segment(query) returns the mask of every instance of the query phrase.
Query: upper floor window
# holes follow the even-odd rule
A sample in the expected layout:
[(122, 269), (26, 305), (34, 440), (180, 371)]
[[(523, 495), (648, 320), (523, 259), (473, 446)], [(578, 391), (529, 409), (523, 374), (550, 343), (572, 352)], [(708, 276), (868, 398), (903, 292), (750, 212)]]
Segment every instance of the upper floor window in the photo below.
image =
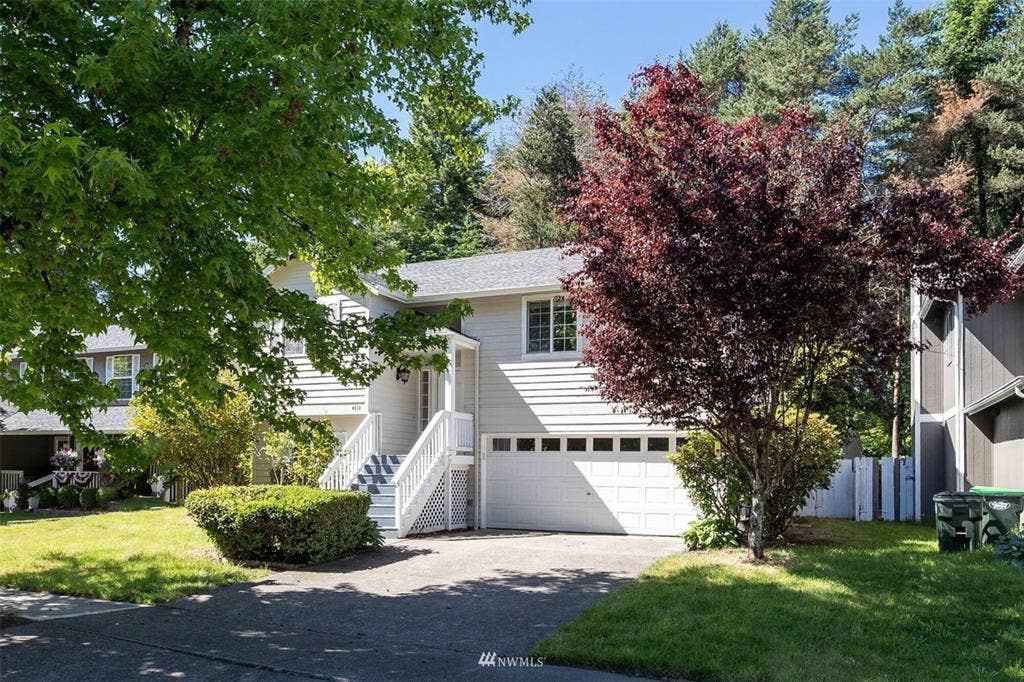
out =
[(578, 327), (578, 315), (563, 295), (539, 299), (527, 300), (525, 312), (526, 338), (526, 353), (576, 352), (579, 348)]
[(107, 360), (108, 374), (108, 381), (115, 381), (119, 388), (119, 399), (126, 400), (133, 396), (136, 386), (136, 376), (138, 372), (138, 355), (113, 355)]
[(305, 355), (305, 341), (302, 339), (290, 339), (286, 337), (282, 337), (283, 350), (286, 356), (300, 356)]

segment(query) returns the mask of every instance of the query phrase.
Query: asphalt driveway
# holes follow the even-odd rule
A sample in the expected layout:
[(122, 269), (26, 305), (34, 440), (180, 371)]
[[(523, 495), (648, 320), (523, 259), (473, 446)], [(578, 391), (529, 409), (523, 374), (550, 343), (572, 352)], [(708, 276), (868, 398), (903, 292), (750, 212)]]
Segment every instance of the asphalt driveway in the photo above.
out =
[[(0, 675), (6, 679), (117, 679), (134, 676), (204, 679), (344, 678), (360, 680), (504, 677), (601, 678), (596, 672), (536, 667), (502, 668), (500, 657), (525, 656), (533, 644), (611, 590), (629, 580), (658, 558), (681, 548), (678, 538), (485, 531), (410, 539), (392, 543), (379, 552), (364, 554), (306, 570), (278, 573), (256, 582), (238, 584), (156, 606), (15, 626), (0, 633)], [(495, 666), (480, 665), (481, 655), (494, 653)]]

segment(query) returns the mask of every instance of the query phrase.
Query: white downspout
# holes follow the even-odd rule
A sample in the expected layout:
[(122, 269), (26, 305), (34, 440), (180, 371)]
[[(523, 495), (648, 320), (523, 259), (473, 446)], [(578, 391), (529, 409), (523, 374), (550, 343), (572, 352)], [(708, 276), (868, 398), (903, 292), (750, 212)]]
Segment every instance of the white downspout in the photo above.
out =
[(966, 486), (966, 420), (964, 411), (965, 403), (965, 329), (964, 304), (962, 295), (958, 295), (955, 314), (956, 332), (956, 382), (955, 386), (956, 414), (956, 426), (957, 430), (955, 452), (956, 458), (957, 490), (962, 491)]
[[(920, 350), (911, 350), (911, 360), (910, 367), (911, 379), (910, 398), (911, 402), (912, 454), (914, 461), (914, 518), (918, 520), (922, 518), (923, 512), (921, 470), (921, 365), (922, 359)], [(921, 295), (912, 288), (910, 303), (910, 341), (914, 344), (919, 344), (921, 340), (921, 326), (924, 321), (920, 319), (921, 303)]]
[(474, 351), (474, 443), (480, 443), (476, 453), (476, 466), (474, 467), (476, 476), (475, 498), (476, 504), (476, 512), (474, 516), (474, 527), (478, 529), (482, 527), (482, 520), (483, 506), (482, 502), (483, 492), (483, 477), (482, 473), (483, 453), (483, 439), (480, 433), (480, 349), (479, 344)]

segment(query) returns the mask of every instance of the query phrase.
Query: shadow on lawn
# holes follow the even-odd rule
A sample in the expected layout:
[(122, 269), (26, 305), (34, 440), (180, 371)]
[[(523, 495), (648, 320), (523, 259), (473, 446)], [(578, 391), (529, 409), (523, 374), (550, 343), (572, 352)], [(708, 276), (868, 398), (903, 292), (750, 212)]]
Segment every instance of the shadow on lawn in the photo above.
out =
[(940, 556), (932, 544), (916, 540), (883, 546), (791, 547), (775, 565), (756, 566), (738, 561), (738, 551), (719, 561), (710, 556), (681, 558), (678, 567), (657, 570), (598, 605), (534, 650), (556, 662), (601, 667), (630, 673), (720, 679), (988, 679), (999, 676), (1021, 676), (1024, 671), (1024, 573), (996, 563), (990, 552)]

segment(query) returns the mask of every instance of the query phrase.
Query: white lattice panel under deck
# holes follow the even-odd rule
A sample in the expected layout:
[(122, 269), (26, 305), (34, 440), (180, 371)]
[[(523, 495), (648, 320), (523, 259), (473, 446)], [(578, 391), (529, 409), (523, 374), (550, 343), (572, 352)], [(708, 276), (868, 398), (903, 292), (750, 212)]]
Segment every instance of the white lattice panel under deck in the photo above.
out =
[(453, 528), (463, 528), (467, 527), (468, 516), (467, 512), (468, 504), (469, 480), (469, 469), (453, 469), (448, 473), (451, 477), (452, 505), (452, 513), (451, 515)]
[(446, 473), (438, 482), (434, 490), (427, 500), (417, 520), (413, 525), (410, 531), (411, 534), (428, 533), (440, 531), (445, 529), (445, 511), (444, 507), (445, 495), (445, 481)]
[(438, 532), (446, 529), (445, 482), (450, 476), (451, 484), (451, 528), (467, 528), (470, 523), (470, 501), (473, 484), (471, 468), (452, 468), (442, 477), (427, 500), (417, 520), (410, 530), (410, 534), (418, 534)]

